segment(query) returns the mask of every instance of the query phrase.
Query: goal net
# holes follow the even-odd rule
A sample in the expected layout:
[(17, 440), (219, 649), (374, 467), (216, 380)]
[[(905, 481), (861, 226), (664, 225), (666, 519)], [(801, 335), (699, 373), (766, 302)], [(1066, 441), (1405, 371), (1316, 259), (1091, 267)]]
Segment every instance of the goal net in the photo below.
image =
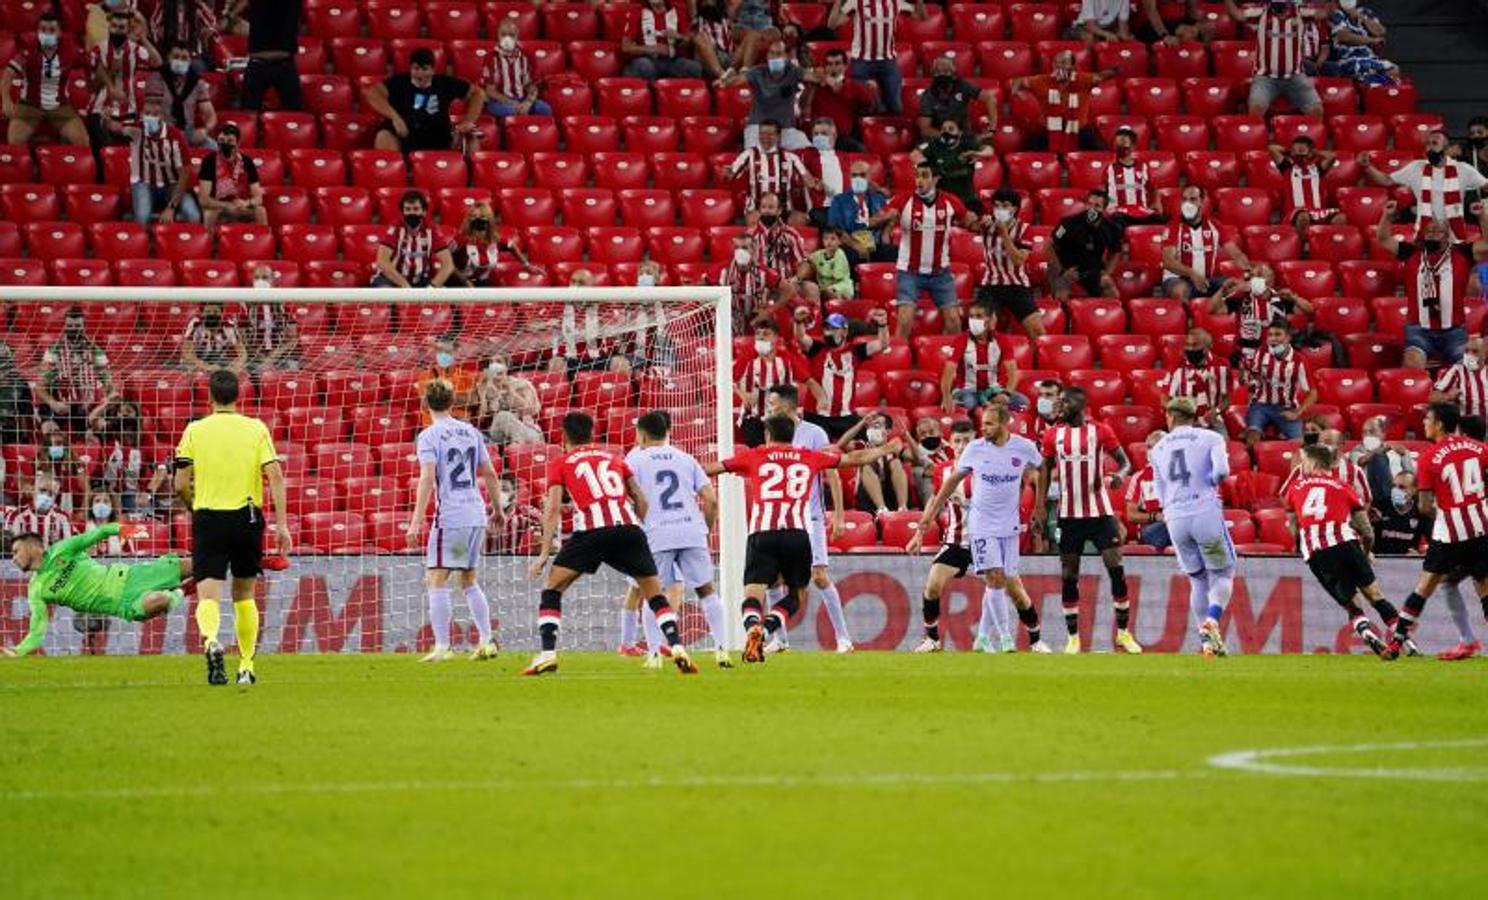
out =
[[(297, 546), (289, 569), (259, 579), (263, 652), (419, 652), (431, 644), (424, 584), (424, 547), (408, 548), (406, 534), (418, 473), (413, 441), (426, 420), (421, 387), (437, 376), (456, 387), (456, 412), (484, 431), (501, 484), (502, 525), (489, 531), (481, 577), (502, 647), (519, 651), (535, 645), (538, 584), (526, 571), (539, 539), (545, 464), (561, 451), (560, 422), (568, 411), (587, 411), (595, 420), (597, 441), (625, 452), (633, 446), (636, 416), (655, 408), (671, 414), (673, 442), (705, 462), (733, 449), (729, 292), (721, 287), (423, 290), (0, 288), (6, 317), (0, 402), (5, 528), (10, 533), (34, 529), (50, 540), (109, 521), (146, 526), (148, 536), (99, 544), (99, 554), (121, 562), (191, 550), (189, 517), (171, 493), (173, 450), (186, 423), (209, 412), (206, 373), (221, 366), (243, 371), (240, 411), (259, 417), (270, 427), (287, 478), (287, 520)], [(53, 611), (46, 653), (128, 653), (195, 652), (196, 631), (191, 607), (140, 625)], [(618, 643), (625, 579), (607, 571), (579, 582), (565, 599), (563, 646), (568, 649), (611, 649)], [(736, 610), (742, 542), (742, 495), (736, 484), (724, 484), (715, 547), (726, 604)], [(6, 556), (0, 575), (0, 645), (15, 645), (27, 627), (26, 580)], [(690, 594), (681, 608), (684, 639), (705, 645), (706, 625)], [(475, 630), (457, 590), (454, 647), (473, 646)]]

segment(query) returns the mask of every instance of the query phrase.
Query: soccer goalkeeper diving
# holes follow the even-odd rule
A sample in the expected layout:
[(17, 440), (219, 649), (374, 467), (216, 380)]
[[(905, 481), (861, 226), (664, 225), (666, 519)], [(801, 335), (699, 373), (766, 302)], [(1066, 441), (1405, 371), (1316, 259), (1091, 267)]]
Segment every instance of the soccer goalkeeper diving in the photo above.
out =
[(33, 573), (28, 590), (31, 618), (27, 636), (13, 649), (3, 649), (6, 656), (25, 656), (40, 648), (48, 627), (48, 604), (53, 604), (84, 613), (110, 616), (129, 621), (144, 621), (174, 610), (183, 601), (182, 582), (192, 576), (192, 559), (169, 554), (138, 564), (102, 565), (87, 554), (91, 547), (118, 534), (128, 538), (140, 536), (135, 528), (121, 529), (120, 524), (109, 524), (66, 539), (45, 550), (41, 537), (33, 533), (19, 534), (12, 541), (12, 560), (21, 571)]

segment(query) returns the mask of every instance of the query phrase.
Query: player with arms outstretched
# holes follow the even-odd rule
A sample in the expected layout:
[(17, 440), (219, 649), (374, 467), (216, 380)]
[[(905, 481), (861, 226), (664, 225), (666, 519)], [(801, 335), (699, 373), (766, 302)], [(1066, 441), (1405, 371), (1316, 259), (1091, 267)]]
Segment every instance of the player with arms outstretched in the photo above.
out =
[[(862, 466), (903, 449), (898, 440), (845, 454), (835, 449), (816, 451), (793, 446), (796, 424), (788, 415), (771, 415), (764, 420), (766, 443), (759, 448), (748, 448), (723, 461), (704, 466), (708, 474), (732, 473), (745, 477), (749, 511), (749, 533), (746, 548), (742, 611), (746, 640), (743, 657), (744, 663), (763, 663), (766, 632), (773, 636), (800, 607), (801, 593), (810, 582), (813, 556), (808, 529), (810, 499), (819, 474), (830, 469)], [(787, 594), (765, 614), (764, 607), (767, 589), (779, 580), (784, 582)]]
[(1285, 503), (1294, 515), (1301, 554), (1318, 581), (1347, 614), (1353, 630), (1378, 656), (1386, 653), (1386, 642), (1368, 621), (1355, 599), (1361, 593), (1367, 598), (1387, 628), (1397, 619), (1396, 609), (1384, 597), (1367, 555), (1374, 539), (1366, 507), (1352, 487), (1340, 480), (1335, 472), (1336, 460), (1331, 448), (1317, 444), (1302, 447), (1300, 465), (1285, 495)]
[(416, 445), (420, 471), (413, 510), (406, 531), (410, 549), (416, 549), (422, 534), (430, 499), (434, 499), (434, 520), (426, 541), (426, 578), (434, 647), (421, 661), (433, 662), (451, 659), (450, 635), (453, 613), (449, 583), (451, 572), (456, 573), (478, 633), (478, 647), (469, 655), (472, 660), (495, 659), (498, 650), (493, 640), (489, 604), (479, 582), (478, 566), (486, 543), (486, 526), (491, 514), (477, 484), (477, 478), (484, 481), (489, 498), (500, 497), (499, 481), (481, 432), (467, 422), (454, 418), (450, 412), (454, 402), (453, 386), (443, 379), (431, 381), (424, 391), (424, 400), (433, 422), (418, 434)]
[(558, 671), (557, 647), (563, 593), (582, 575), (593, 574), (604, 564), (635, 580), (647, 601), (670, 648), (673, 664), (685, 675), (699, 671), (682, 645), (675, 613), (664, 594), (653, 554), (640, 524), (648, 513), (648, 502), (628, 464), (615, 452), (593, 444), (594, 420), (589, 414), (571, 411), (562, 420), (564, 454), (548, 463), (540, 552), (529, 568), (535, 579), (548, 563), (561, 517), (565, 491), (572, 500), (572, 532), (554, 559), (539, 600), (538, 625), (541, 650), (522, 674), (535, 676)]
[(1190, 397), (1175, 397), (1165, 404), (1169, 431), (1150, 451), (1149, 458), (1156, 492), (1180, 568), (1189, 576), (1191, 609), (1199, 622), (1200, 651), (1207, 659), (1227, 654), (1220, 631), (1220, 619), (1231, 597), (1237, 559), (1223, 512), (1218, 486), (1229, 476), (1228, 452), (1224, 436), (1208, 429), (1196, 427), (1198, 407)]
[(182, 601), (181, 584), (192, 576), (192, 560), (169, 554), (144, 563), (103, 565), (87, 554), (90, 548), (117, 535), (129, 539), (147, 536), (147, 528), (112, 523), (63, 540), (46, 549), (40, 536), (33, 533), (18, 534), (12, 541), (12, 561), (21, 571), (33, 573), (27, 595), (31, 616), (28, 632), (14, 650), (4, 649), (5, 656), (27, 656), (41, 647), (48, 628), (48, 605), (56, 605), (91, 615), (105, 615), (129, 621), (144, 621), (176, 609)]
[[(717, 664), (724, 668), (732, 667), (727, 647), (725, 611), (714, 584), (714, 570), (708, 542), (717, 517), (717, 494), (702, 467), (688, 452), (669, 444), (670, 421), (666, 413), (654, 410), (639, 417), (636, 423), (638, 445), (625, 458), (647, 501), (643, 526), (663, 586), (679, 584), (695, 593), (713, 639)], [(648, 667), (660, 666), (658, 642), (652, 641), (647, 659)]]
[[(1120, 527), (1107, 493), (1107, 487), (1117, 488), (1132, 466), (1110, 426), (1086, 420), (1087, 396), (1081, 387), (1067, 387), (1057, 403), (1059, 423), (1045, 432), (1042, 439), (1043, 469), (1032, 515), (1032, 527), (1042, 530), (1047, 512), (1047, 487), (1057, 465), (1060, 488), (1058, 507), (1063, 610), (1069, 635), (1064, 652), (1073, 655), (1082, 651), (1079, 630), (1079, 571), (1085, 543), (1092, 543), (1104, 562), (1110, 581), (1117, 630), (1115, 640), (1118, 649), (1135, 654), (1143, 651), (1129, 629), (1129, 601), (1120, 546)], [(1115, 457), (1119, 470), (1108, 477), (1105, 473), (1105, 454)]]
[[(919, 552), (924, 533), (963, 481), (972, 478), (968, 516), (971, 569), (984, 578), (993, 603), (1005, 605), (1009, 595), (1029, 636), (1031, 653), (1051, 652), (1041, 639), (1039, 617), (1019, 576), (1020, 507), (1024, 482), (1029, 478), (1038, 481), (1043, 453), (1035, 443), (1009, 430), (1011, 414), (1005, 404), (986, 407), (983, 419), (983, 437), (970, 442), (958, 457), (953, 471), (944, 479), (934, 498), (927, 504), (916, 531), (907, 544), (907, 553)], [(927, 599), (926, 621), (938, 618), (938, 601), (931, 608)], [(938, 640), (927, 630), (927, 640)]]
[(1404, 601), (1383, 658), (1394, 659), (1405, 647), (1411, 630), (1429, 598), (1443, 579), (1458, 568), (1474, 581), (1484, 612), (1488, 617), (1488, 495), (1484, 483), (1484, 471), (1488, 464), (1488, 447), (1459, 433), (1460, 410), (1451, 403), (1432, 403), (1424, 419), (1424, 435), (1436, 445), (1420, 455), (1417, 465), (1418, 508), (1423, 516), (1436, 515), (1423, 566), (1423, 572), (1413, 592)]

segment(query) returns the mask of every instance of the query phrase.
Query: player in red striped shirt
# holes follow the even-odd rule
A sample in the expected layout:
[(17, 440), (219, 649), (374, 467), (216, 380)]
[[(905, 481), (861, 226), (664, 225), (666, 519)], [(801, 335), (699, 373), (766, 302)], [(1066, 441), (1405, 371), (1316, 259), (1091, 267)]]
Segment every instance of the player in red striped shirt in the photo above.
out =
[(564, 455), (549, 461), (546, 473), (547, 486), (539, 551), (528, 572), (536, 579), (550, 558), (560, 521), (565, 494), (572, 500), (572, 532), (554, 558), (541, 593), (538, 616), (541, 650), (522, 674), (535, 676), (558, 671), (556, 648), (561, 618), (562, 595), (582, 575), (593, 575), (603, 563), (634, 580), (651, 609), (671, 651), (672, 661), (683, 674), (696, 674), (698, 670), (681, 642), (676, 614), (666, 598), (646, 535), (640, 526), (647, 512), (647, 501), (639, 484), (621, 454), (593, 444), (594, 419), (584, 412), (570, 412), (562, 420)]
[(1414, 591), (1405, 600), (1386, 652), (1388, 659), (1399, 654), (1428, 599), (1446, 576), (1459, 569), (1474, 580), (1486, 618), (1488, 614), (1488, 495), (1484, 483), (1484, 471), (1488, 461), (1488, 446), (1458, 433), (1461, 414), (1454, 404), (1432, 403), (1424, 419), (1424, 434), (1436, 445), (1419, 456), (1417, 463), (1417, 504), (1422, 516), (1436, 515), (1421, 574)]
[(1356, 634), (1378, 655), (1386, 655), (1386, 643), (1370, 624), (1354, 598), (1361, 593), (1367, 598), (1387, 628), (1397, 620), (1397, 611), (1384, 596), (1367, 555), (1373, 543), (1373, 533), (1365, 505), (1354, 491), (1334, 475), (1335, 456), (1331, 449), (1320, 444), (1302, 447), (1299, 471), (1283, 494), (1287, 506), (1293, 514), (1302, 557), (1325, 590), (1345, 611)]
[[(745, 477), (749, 516), (744, 578), (746, 595), (742, 605), (746, 642), (742, 659), (747, 663), (763, 663), (766, 632), (773, 636), (800, 607), (801, 594), (811, 580), (813, 556), (808, 532), (809, 506), (818, 474), (826, 470), (867, 465), (882, 457), (900, 453), (903, 445), (896, 439), (878, 447), (843, 453), (834, 449), (818, 451), (793, 446), (796, 424), (788, 415), (773, 415), (764, 420), (766, 445), (743, 450), (725, 460), (704, 466), (710, 476), (730, 472)], [(765, 616), (764, 603), (768, 588), (779, 580), (784, 583), (787, 593)]]
[[(1120, 528), (1106, 488), (1117, 489), (1131, 470), (1131, 462), (1111, 428), (1103, 423), (1089, 422), (1086, 417), (1087, 397), (1083, 388), (1073, 386), (1065, 388), (1058, 404), (1060, 423), (1045, 432), (1041, 441), (1044, 460), (1032, 517), (1032, 528), (1042, 529), (1047, 513), (1048, 484), (1057, 466), (1059, 486), (1059, 547), (1062, 575), (1062, 603), (1069, 636), (1064, 653), (1077, 654), (1082, 649), (1079, 631), (1079, 574), (1082, 553), (1087, 542), (1093, 544), (1108, 571), (1115, 614), (1117, 647), (1132, 654), (1143, 650), (1129, 629), (1129, 603), (1120, 544)], [(1108, 477), (1105, 472), (1105, 455), (1114, 457), (1119, 469)]]

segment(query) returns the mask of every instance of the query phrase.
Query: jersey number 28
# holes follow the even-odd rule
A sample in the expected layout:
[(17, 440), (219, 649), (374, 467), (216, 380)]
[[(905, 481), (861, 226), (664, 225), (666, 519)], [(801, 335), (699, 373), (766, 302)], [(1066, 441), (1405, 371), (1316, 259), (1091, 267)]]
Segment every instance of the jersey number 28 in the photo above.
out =
[(809, 466), (798, 464), (783, 465), (776, 463), (767, 463), (760, 468), (761, 479), (758, 499), (777, 501), (783, 499), (797, 500), (805, 497), (809, 489), (813, 471)]

